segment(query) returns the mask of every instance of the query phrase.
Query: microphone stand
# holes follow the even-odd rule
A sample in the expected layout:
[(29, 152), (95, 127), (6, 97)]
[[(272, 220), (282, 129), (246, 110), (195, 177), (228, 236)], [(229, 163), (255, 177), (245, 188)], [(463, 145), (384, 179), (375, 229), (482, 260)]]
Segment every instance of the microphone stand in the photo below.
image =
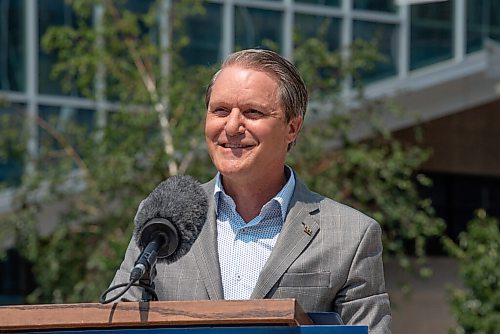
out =
[[(139, 285), (143, 286), (142, 297), (142, 302), (147, 302), (154, 301), (158, 300), (155, 291), (155, 285), (154, 281), (157, 274), (156, 265), (152, 265), (150, 271), (146, 271), (142, 278), (139, 281)], [(151, 292), (151, 290), (154, 294), (154, 297)]]

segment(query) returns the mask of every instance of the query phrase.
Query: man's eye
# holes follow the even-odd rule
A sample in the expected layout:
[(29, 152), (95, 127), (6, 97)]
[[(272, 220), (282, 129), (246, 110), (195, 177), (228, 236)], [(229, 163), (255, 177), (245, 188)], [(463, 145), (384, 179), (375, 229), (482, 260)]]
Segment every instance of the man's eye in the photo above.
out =
[(230, 112), (226, 109), (222, 108), (216, 108), (211, 112), (214, 114), (218, 116), (227, 116), (229, 113)]
[(250, 109), (245, 112), (245, 115), (250, 118), (259, 118), (263, 116), (265, 114), (262, 112), (254, 109)]

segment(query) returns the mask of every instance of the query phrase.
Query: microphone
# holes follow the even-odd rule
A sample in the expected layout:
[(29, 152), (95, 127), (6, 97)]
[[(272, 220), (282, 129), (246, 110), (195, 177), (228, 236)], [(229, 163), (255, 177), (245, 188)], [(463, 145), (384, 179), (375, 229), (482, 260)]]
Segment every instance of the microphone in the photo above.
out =
[(162, 182), (142, 201), (134, 220), (134, 240), (142, 252), (136, 262), (130, 276), (130, 281), (137, 281), (159, 261), (171, 263), (176, 261), (188, 252), (199, 234), (206, 220), (208, 208), (208, 201), (207, 196), (197, 180), (190, 176), (178, 176), (173, 176)]

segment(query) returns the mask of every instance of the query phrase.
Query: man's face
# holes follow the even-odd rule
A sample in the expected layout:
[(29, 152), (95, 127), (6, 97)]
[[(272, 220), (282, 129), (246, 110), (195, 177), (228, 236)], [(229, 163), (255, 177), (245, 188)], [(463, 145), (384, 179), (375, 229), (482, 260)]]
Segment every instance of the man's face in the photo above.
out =
[(208, 151), (215, 166), (224, 177), (254, 180), (264, 177), (270, 173), (283, 173), (283, 168), (288, 145), (296, 138), (303, 118), (298, 117), (286, 123), (284, 111), (278, 98), (278, 84), (272, 76), (263, 72), (234, 65), (221, 70), (213, 86), (206, 117), (205, 132)]

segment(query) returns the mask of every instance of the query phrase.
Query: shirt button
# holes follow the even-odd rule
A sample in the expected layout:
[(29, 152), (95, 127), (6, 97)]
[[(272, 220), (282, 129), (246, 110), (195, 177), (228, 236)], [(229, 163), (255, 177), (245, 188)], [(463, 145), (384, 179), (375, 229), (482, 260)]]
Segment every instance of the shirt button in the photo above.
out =
[(240, 276), (242, 275), (238, 274), (236, 276), (236, 280), (239, 281), (240, 281), (242, 277)]

